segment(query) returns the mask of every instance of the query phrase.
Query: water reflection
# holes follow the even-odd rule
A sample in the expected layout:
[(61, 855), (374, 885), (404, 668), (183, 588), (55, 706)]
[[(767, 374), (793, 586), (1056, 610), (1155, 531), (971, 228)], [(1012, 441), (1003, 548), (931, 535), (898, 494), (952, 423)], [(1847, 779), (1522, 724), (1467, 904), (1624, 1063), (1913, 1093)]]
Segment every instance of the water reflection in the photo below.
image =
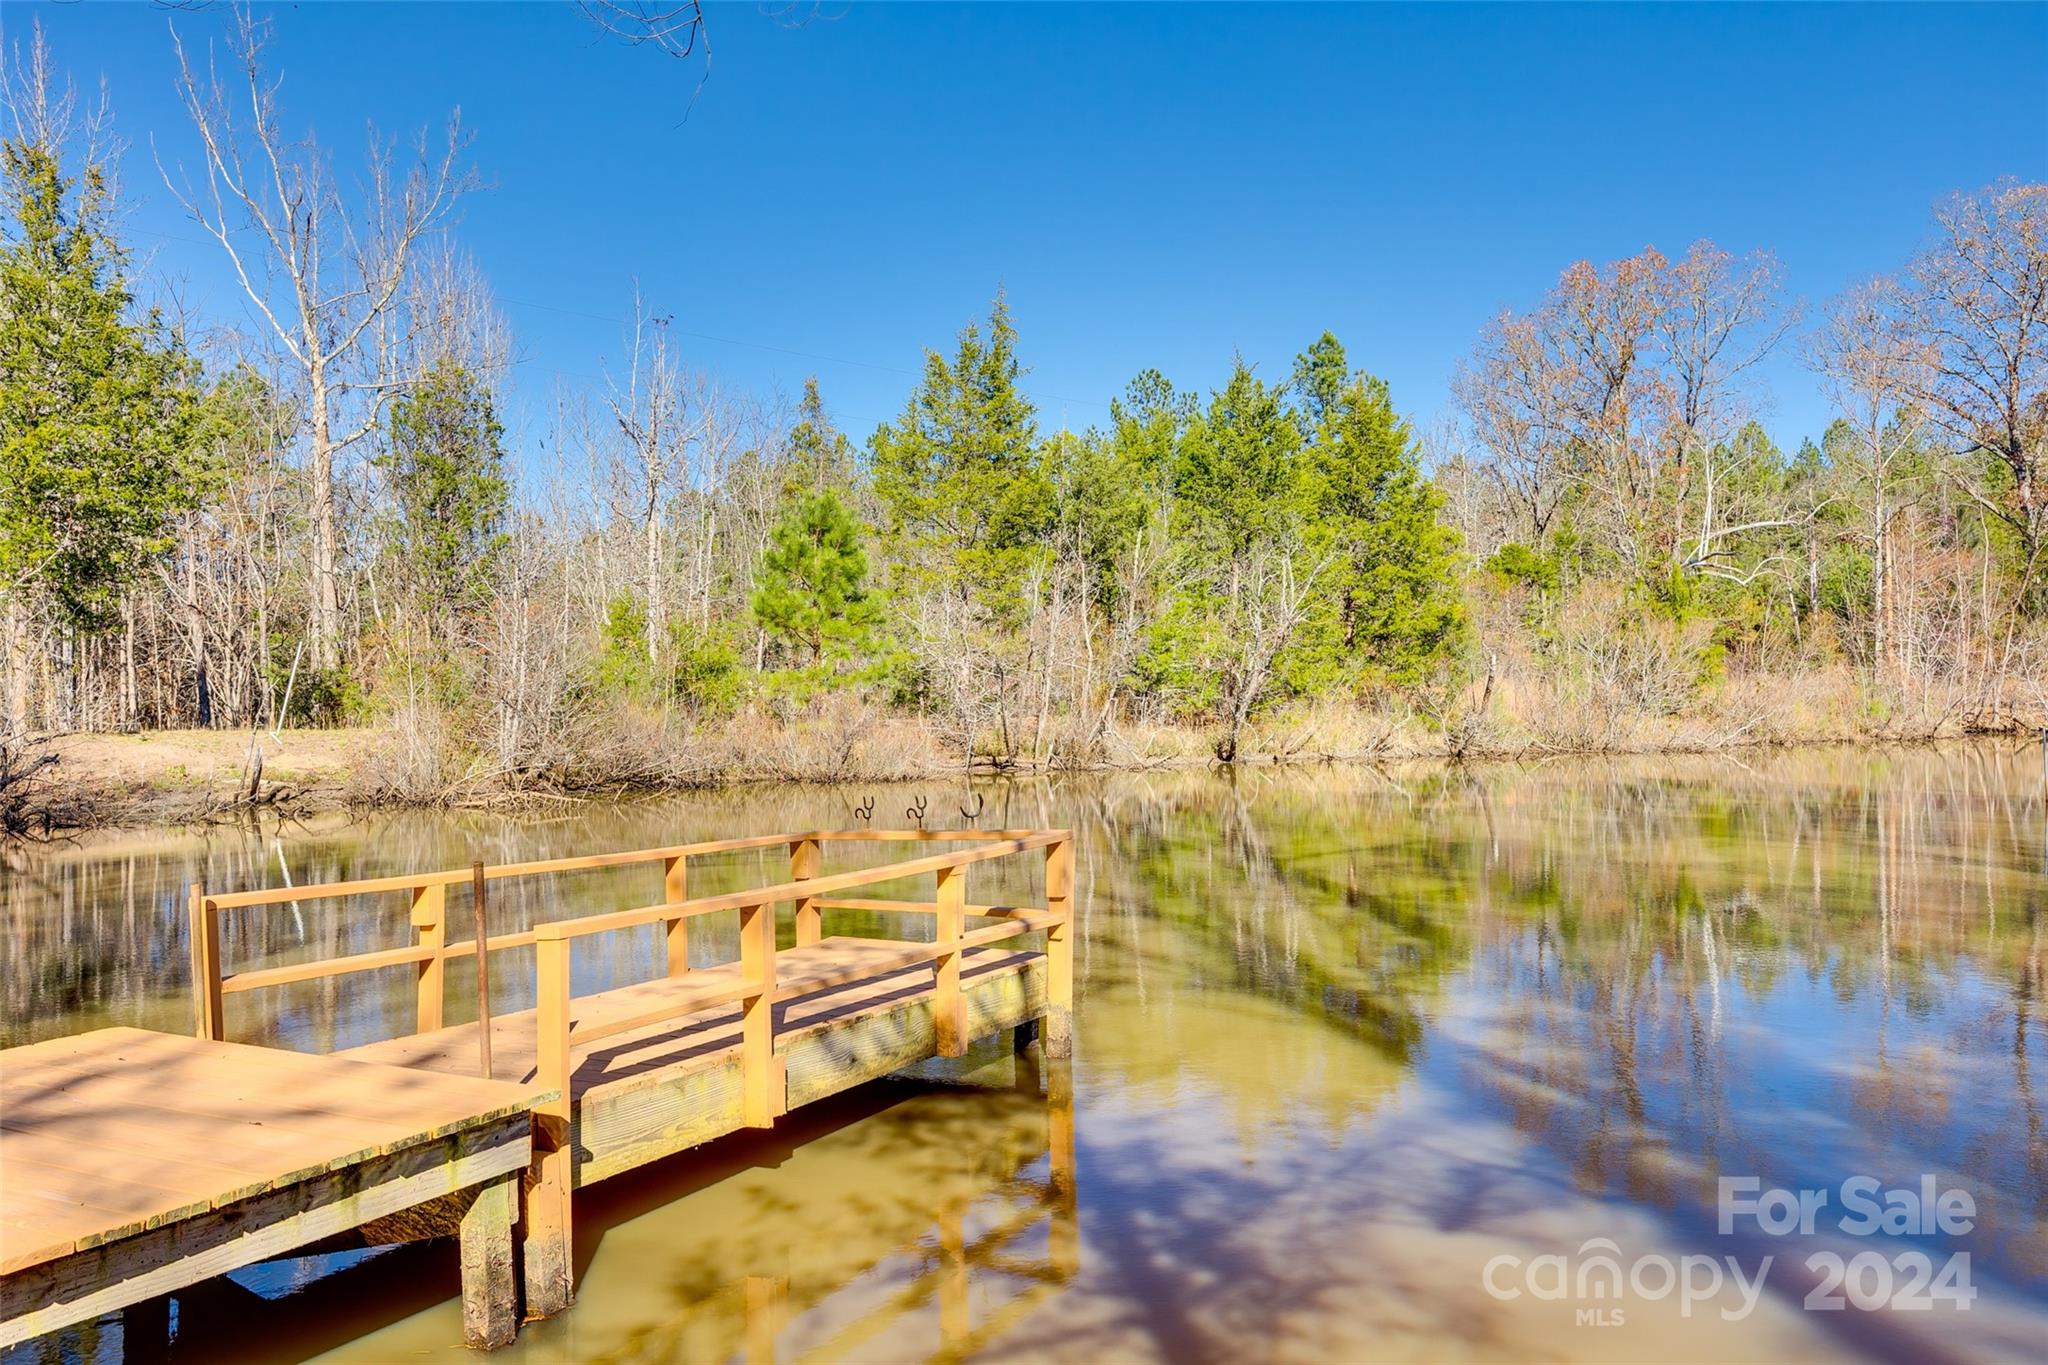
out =
[[(1079, 1054), (1071, 1077), (1000, 1077), (978, 1089), (874, 1087), (769, 1136), (749, 1136), (588, 1193), (584, 1298), (566, 1318), (526, 1330), (515, 1359), (1276, 1358), (2005, 1358), (2028, 1355), (2048, 1324), (2048, 1140), (2034, 1078), (2042, 1063), (2041, 921), (2048, 908), (2048, 828), (2035, 749), (1983, 744), (1950, 749), (1405, 769), (1163, 773), (989, 785), (987, 824), (1077, 827)], [(526, 820), (400, 816), (359, 825), (103, 839), (41, 853), (5, 876), (7, 1042), (116, 1022), (185, 1027), (183, 885), (322, 880), (849, 821), (840, 792), (765, 788)], [(1981, 1214), (1971, 1234), (1881, 1243), (1972, 1255), (1979, 1297), (1968, 1314), (1805, 1313), (1797, 1275), (1776, 1272), (1761, 1307), (1740, 1322), (1642, 1302), (1619, 1328), (1580, 1327), (1569, 1305), (1487, 1295), (1479, 1274), (1492, 1255), (1566, 1253), (1599, 1236), (1637, 1254), (1773, 1255), (1788, 1267), (1836, 1237), (1731, 1243), (1714, 1228), (1716, 1178), (1741, 1173), (1771, 1185), (1833, 1187), (1852, 1173), (1906, 1186), (1928, 1173), (1972, 1191)], [(447, 1249), (409, 1247), (331, 1275), (248, 1277), (282, 1309), (239, 1345), (181, 1325), (178, 1350), (214, 1357), (379, 1359), (460, 1348)], [(410, 1024), (411, 981), (398, 971), (381, 991), (318, 983), (230, 998), (230, 1036), (318, 1050), (392, 1035)], [(227, 961), (243, 967), (396, 945), (409, 931), (389, 898), (261, 911), (225, 924)], [(643, 902), (659, 872), (629, 870), (562, 888), (493, 889), (493, 928)], [(656, 974), (661, 954), (651, 932), (579, 957), (579, 991)], [(509, 954), (494, 974), (494, 1009), (531, 1003), (528, 965)], [(691, 873), (706, 893), (770, 872), (747, 854)], [(693, 959), (735, 956), (731, 926), (697, 924)], [(85, 1359), (118, 1355), (112, 1321), (61, 1344)], [(1026, 869), (976, 882), (975, 899), (1032, 895)], [(963, 798), (931, 785), (933, 810)]]

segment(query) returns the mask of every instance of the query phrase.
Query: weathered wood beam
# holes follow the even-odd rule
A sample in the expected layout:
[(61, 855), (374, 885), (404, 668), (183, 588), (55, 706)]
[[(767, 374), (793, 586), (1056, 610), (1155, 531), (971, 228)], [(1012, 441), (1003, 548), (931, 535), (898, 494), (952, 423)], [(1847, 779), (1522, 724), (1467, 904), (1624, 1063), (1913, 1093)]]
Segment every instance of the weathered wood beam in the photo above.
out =
[(521, 1250), (527, 1314), (532, 1317), (548, 1317), (567, 1309), (574, 1301), (571, 1210), (573, 1178), (571, 1062), (569, 1041), (571, 941), (543, 938), (536, 945), (538, 1082), (557, 1093), (557, 1098), (535, 1106), (532, 1121), (532, 1163), (524, 1183)]
[(478, 1187), (461, 1224), (459, 1243), (465, 1343), (474, 1348), (493, 1349), (513, 1342), (519, 1321), (513, 1234), (520, 1172), (512, 1171)]
[(69, 1255), (0, 1278), (0, 1349), (264, 1260), (279, 1257), (372, 1220), (524, 1168), (529, 1160), (528, 1121), (523, 1113), (404, 1148)]

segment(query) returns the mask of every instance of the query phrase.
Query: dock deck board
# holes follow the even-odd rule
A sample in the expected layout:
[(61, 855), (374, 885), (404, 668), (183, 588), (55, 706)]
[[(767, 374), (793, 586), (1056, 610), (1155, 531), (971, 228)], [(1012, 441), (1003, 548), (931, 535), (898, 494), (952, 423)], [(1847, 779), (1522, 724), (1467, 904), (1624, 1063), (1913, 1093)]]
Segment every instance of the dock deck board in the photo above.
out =
[[(741, 964), (733, 961), (573, 999), (571, 1017), (572, 1100), (598, 1087), (661, 1070), (711, 1064), (741, 1047), (741, 1008), (722, 1002), (688, 1013), (692, 999), (718, 999), (741, 983)], [(778, 990), (792, 994), (775, 1007), (775, 1033), (778, 1039), (860, 1013), (932, 994), (936, 973), (921, 944), (830, 936), (813, 946), (783, 949), (776, 956)], [(472, 1022), (357, 1047), (336, 1056), (475, 1078), (478, 1070), (477, 1024)], [(538, 1065), (535, 1010), (492, 1015), (491, 1043), (495, 1077), (531, 1084)], [(1039, 957), (1035, 954), (983, 947), (963, 954), (964, 981)], [(596, 1028), (665, 1009), (678, 1016), (581, 1045), (574, 1044), (576, 1028)]]
[(10, 1274), (448, 1134), (529, 1111), (533, 1087), (382, 1066), (344, 1057), (313, 1056), (128, 1028), (113, 1028), (8, 1050), (0, 1064), (0, 1274)]

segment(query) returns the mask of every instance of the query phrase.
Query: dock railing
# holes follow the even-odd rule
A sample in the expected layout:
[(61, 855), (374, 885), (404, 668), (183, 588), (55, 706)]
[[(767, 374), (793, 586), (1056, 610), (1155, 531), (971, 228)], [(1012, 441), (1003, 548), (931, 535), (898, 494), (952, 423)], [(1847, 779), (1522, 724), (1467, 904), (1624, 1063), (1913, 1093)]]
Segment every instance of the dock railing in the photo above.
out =
[[(223, 998), (230, 994), (407, 965), (417, 970), (417, 1031), (441, 1029), (448, 960), (530, 945), (535, 949), (537, 1092), (552, 1095), (533, 1111), (533, 1164), (524, 1194), (524, 1265), (528, 1312), (542, 1317), (565, 1308), (573, 1295), (569, 1248), (570, 1191), (573, 1185), (574, 1051), (603, 1039), (726, 1005), (739, 1005), (743, 1123), (768, 1127), (786, 1108), (786, 1076), (775, 1049), (773, 1010), (779, 1001), (933, 960), (934, 1049), (941, 1056), (962, 1056), (971, 1042), (961, 975), (967, 951), (1039, 929), (1046, 933), (1043, 1041), (1048, 1056), (1070, 1055), (1073, 993), (1073, 849), (1071, 830), (867, 830), (776, 834), (518, 863), (215, 894), (196, 883), (190, 889), (192, 975), (197, 1034), (217, 1041), (225, 1036)], [(686, 924), (697, 916), (728, 911), (739, 914), (740, 970), (729, 989), (689, 992), (659, 1011), (577, 1027), (571, 991), (573, 948), (579, 938), (661, 924), (669, 977), (691, 972)], [(399, 891), (408, 895), (416, 941), (410, 946), (238, 972), (222, 970), (220, 922), (224, 911)], [(547, 921), (522, 931), (451, 943), (447, 936), (446, 890), (452, 884), (552, 875), (654, 863), (664, 866), (662, 900), (644, 907)], [(797, 948), (821, 942), (823, 911), (836, 908), (934, 915), (933, 941), (902, 943), (900, 952), (846, 967), (843, 979), (811, 970), (793, 982), (778, 983), (775, 918), (780, 905), (792, 905)], [(788, 848), (788, 881), (696, 898), (686, 893), (691, 859), (778, 845)], [(1011, 906), (968, 902), (968, 868), (1037, 851), (1044, 852), (1044, 906)], [(829, 874), (822, 866), (828, 844), (876, 842), (967, 845), (896, 862)], [(932, 901), (857, 898), (842, 894), (927, 874), (935, 880)], [(970, 931), (969, 917), (995, 921)]]
[[(566, 1062), (571, 1048), (722, 1004), (740, 1003), (749, 1122), (772, 1122), (774, 1072), (769, 1012), (777, 1001), (831, 984), (810, 976), (800, 988), (777, 988), (774, 922), (778, 905), (793, 905), (796, 946), (820, 942), (823, 910), (840, 909), (934, 914), (938, 923), (932, 943), (905, 943), (900, 965), (936, 960), (935, 1017), (941, 1055), (959, 1055), (968, 1043), (960, 979), (961, 956), (969, 949), (1040, 929), (1047, 933), (1048, 1013), (1045, 1032), (1049, 1048), (1062, 1053), (1071, 1034), (1073, 836), (1066, 830), (853, 830), (783, 833), (482, 867), (486, 882), (660, 863), (663, 867), (663, 900), (640, 908), (546, 921), (526, 930), (449, 942), (446, 888), (477, 876), (473, 866), (340, 882), (210, 893), (198, 882), (189, 889), (191, 972), (197, 1036), (224, 1039), (226, 995), (407, 965), (416, 967), (416, 1032), (442, 1028), (448, 960), (533, 945), (541, 1084), (559, 1088), (567, 1105)], [(569, 981), (574, 939), (655, 924), (663, 925), (668, 975), (691, 971), (686, 924), (694, 916), (737, 910), (740, 919), (741, 983), (722, 993), (695, 993), (684, 1007), (572, 1030)], [(223, 969), (220, 918), (225, 911), (399, 891), (408, 895), (413, 945), (245, 971)], [(686, 894), (691, 858), (779, 846), (789, 848), (789, 881), (698, 898)], [(1038, 850), (1045, 851), (1044, 906), (1008, 906), (966, 902), (966, 868)], [(827, 843), (957, 843), (970, 847), (827, 875), (821, 854)], [(922, 875), (935, 877), (932, 902), (855, 898), (837, 894)], [(995, 919), (991, 926), (968, 930), (967, 918)]]

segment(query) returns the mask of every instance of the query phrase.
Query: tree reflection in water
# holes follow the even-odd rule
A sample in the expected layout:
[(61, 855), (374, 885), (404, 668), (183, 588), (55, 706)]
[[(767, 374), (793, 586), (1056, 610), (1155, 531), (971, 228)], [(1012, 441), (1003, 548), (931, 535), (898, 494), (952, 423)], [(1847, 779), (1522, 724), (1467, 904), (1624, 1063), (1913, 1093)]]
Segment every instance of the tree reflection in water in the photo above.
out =
[[(1080, 1035), (1069, 1104), (1046, 1076), (973, 1089), (884, 1087), (585, 1195), (591, 1253), (577, 1310), (524, 1333), (514, 1359), (1018, 1356), (1317, 1359), (1368, 1354), (1597, 1357), (2024, 1355), (2048, 1325), (2048, 1146), (2034, 1080), (2042, 1052), (2041, 923), (2048, 906), (2041, 779), (2033, 750), (1981, 744), (1949, 748), (1446, 767), (1152, 773), (987, 783), (984, 827), (1071, 824), (1078, 832)], [(0, 969), (9, 1043), (116, 1022), (185, 1026), (183, 885), (319, 880), (848, 822), (841, 792), (763, 788), (605, 807), (545, 821), (410, 814), (311, 830), (232, 829), (108, 838), (36, 852), (4, 882), (9, 951)], [(1805, 1256), (1807, 1242), (1729, 1245), (1713, 1228), (1718, 1175), (1832, 1189), (1851, 1173), (1909, 1186), (1927, 1172), (1972, 1191), (1981, 1214), (1973, 1234), (1922, 1249), (1971, 1251), (1980, 1297), (1969, 1315), (1802, 1314), (1803, 1282), (1774, 1278), (1763, 1309), (1739, 1324), (1635, 1304), (1621, 1329), (1577, 1328), (1569, 1304), (1491, 1298), (1478, 1277), (1489, 1256), (1571, 1251), (1597, 1235), (1630, 1253)], [(306, 1276), (247, 1354), (379, 1359), (458, 1341), (444, 1251), (403, 1249), (330, 1277)], [(362, 991), (322, 983), (231, 998), (230, 1035), (319, 1051), (400, 1032), (412, 1009), (403, 972)], [(230, 919), (226, 955), (241, 966), (398, 945), (407, 929), (397, 903), (359, 900)], [(644, 902), (647, 873), (493, 891), (494, 926)], [(653, 934), (610, 938), (576, 982), (589, 991), (658, 971)], [(691, 871), (693, 890), (717, 892), (763, 871), (742, 857)], [(507, 955), (494, 1009), (531, 1003), (527, 963)], [(113, 1321), (45, 1348), (109, 1359)], [(698, 923), (697, 960), (737, 955), (731, 925)], [(977, 901), (1035, 895), (1022, 870), (974, 883)], [(852, 933), (881, 920), (847, 911), (832, 927)], [(961, 805), (961, 793), (932, 787), (932, 809)]]

